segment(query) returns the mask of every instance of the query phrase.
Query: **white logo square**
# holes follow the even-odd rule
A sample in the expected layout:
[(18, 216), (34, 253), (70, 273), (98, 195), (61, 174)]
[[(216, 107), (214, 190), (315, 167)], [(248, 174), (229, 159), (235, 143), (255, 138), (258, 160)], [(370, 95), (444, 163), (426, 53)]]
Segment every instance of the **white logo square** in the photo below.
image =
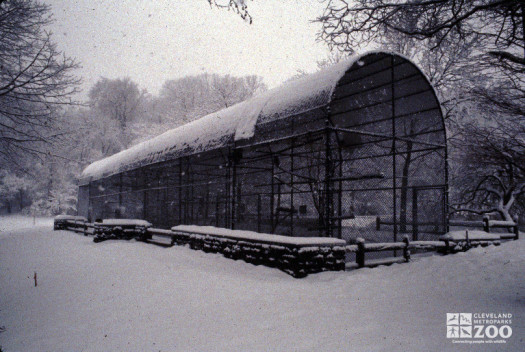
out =
[(459, 330), (459, 326), (454, 325), (451, 325), (447, 326), (447, 338), (459, 338), (460, 335)]
[(472, 338), (472, 326), (459, 326), (460, 333), (460, 337), (463, 338)]
[(460, 313), (459, 316), (459, 324), (462, 325), (472, 325), (472, 313)]
[(447, 313), (447, 319), (446, 324), (449, 325), (459, 325), (459, 313)]

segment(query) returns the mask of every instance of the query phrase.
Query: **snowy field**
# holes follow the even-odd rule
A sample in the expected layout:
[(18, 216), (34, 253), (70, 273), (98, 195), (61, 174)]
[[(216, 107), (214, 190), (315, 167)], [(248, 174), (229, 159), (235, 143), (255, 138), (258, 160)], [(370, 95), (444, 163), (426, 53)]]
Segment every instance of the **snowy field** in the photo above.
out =
[[(295, 279), (277, 270), (226, 259), (221, 256), (179, 247), (165, 248), (139, 242), (111, 241), (95, 244), (91, 238), (64, 231), (53, 231), (50, 220), (27, 218), (0, 218), (0, 345), (3, 352), (26, 351), (361, 351), (523, 351), (525, 344), (525, 240), (515, 241), (448, 256), (432, 256), (417, 259), (411, 263), (371, 269), (315, 274), (303, 279)], [(513, 334), (504, 345), (476, 345), (454, 344), (446, 337), (446, 312), (475, 312), (512, 313)], [(38, 286), (34, 287), (34, 271), (38, 276)]]
[(49, 228), (53, 227), (53, 218), (37, 217), (31, 217), (19, 215), (13, 215), (11, 216), (0, 216), (0, 238), (7, 236), (12, 234), (13, 230), (17, 230), (28, 229), (33, 228), (37, 226), (39, 227), (43, 226)]

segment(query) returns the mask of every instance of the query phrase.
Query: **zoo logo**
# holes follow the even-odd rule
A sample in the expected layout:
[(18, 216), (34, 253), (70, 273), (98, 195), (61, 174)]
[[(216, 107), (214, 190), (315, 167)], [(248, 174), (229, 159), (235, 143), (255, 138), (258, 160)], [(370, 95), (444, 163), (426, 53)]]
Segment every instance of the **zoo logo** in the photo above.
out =
[(488, 338), (492, 339), (500, 337), (505, 339), (510, 337), (512, 334), (512, 328), (508, 325), (500, 325), (502, 326), (490, 325), (486, 326), (482, 325), (473, 324), (472, 313), (446, 313), (446, 324), (447, 328), (446, 333), (447, 338)]

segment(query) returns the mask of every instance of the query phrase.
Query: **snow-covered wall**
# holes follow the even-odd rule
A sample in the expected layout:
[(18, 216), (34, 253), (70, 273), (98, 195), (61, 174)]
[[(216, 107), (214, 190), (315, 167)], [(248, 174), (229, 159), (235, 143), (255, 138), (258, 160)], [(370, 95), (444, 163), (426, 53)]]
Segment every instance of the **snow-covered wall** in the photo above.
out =
[(208, 226), (194, 226), (180, 225), (172, 228), (173, 238), (173, 244), (184, 245), (189, 245), (192, 249), (221, 254), (230, 259), (240, 259), (252, 264), (275, 267), (297, 278), (304, 277), (311, 273), (316, 273), (324, 271), (336, 271), (345, 270), (345, 240), (318, 237), (312, 238), (288, 237), (257, 233), (248, 231), (224, 229)]

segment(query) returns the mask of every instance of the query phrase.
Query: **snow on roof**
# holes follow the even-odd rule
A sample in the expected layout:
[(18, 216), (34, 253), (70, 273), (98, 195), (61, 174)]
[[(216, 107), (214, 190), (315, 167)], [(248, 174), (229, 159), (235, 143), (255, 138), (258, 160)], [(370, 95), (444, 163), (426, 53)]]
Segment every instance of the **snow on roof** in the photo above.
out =
[(231, 142), (251, 138), (254, 134), (256, 124), (295, 115), (327, 105), (338, 82), (349, 68), (362, 57), (374, 52), (369, 52), (364, 54), (351, 57), (316, 73), (287, 82), (281, 86), (263, 93), (245, 101), (206, 116), (166, 132), (156, 137), (136, 145), (130, 148), (95, 162), (86, 167), (80, 177), (80, 184), (86, 184), (91, 181), (150, 164), (225, 146)]

